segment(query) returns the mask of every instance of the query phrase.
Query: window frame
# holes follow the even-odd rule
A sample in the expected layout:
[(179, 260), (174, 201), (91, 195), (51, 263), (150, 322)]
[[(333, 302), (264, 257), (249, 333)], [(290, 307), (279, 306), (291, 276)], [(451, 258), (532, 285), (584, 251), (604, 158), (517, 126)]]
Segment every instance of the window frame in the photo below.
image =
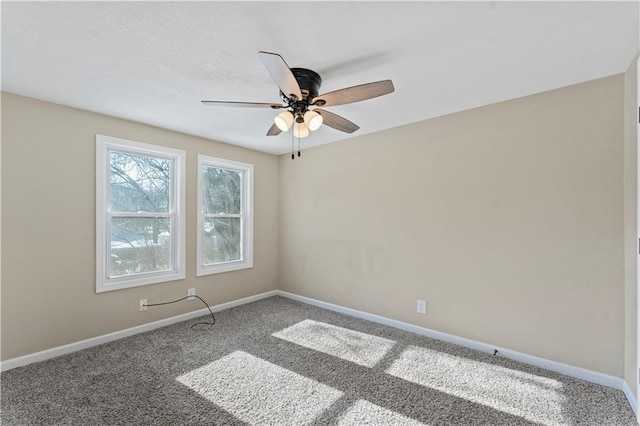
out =
[[(201, 276), (244, 269), (253, 268), (253, 202), (254, 174), (253, 165), (246, 163), (198, 154), (197, 189), (197, 226), (196, 275)], [(211, 265), (204, 265), (204, 221), (207, 217), (216, 216), (212, 214), (204, 214), (204, 181), (204, 166), (224, 169), (243, 173), (241, 192), (241, 231), (242, 236), (241, 241), (242, 248), (241, 253), (241, 260), (224, 262)]]
[[(119, 138), (96, 134), (96, 293), (184, 279), (186, 278), (185, 232), (185, 215), (186, 151)], [(119, 152), (141, 156), (147, 156), (172, 160), (171, 191), (169, 213), (146, 212), (142, 213), (127, 212), (130, 216), (149, 217), (170, 217), (172, 221), (172, 239), (171, 258), (173, 266), (170, 270), (115, 277), (109, 277), (109, 265), (111, 249), (111, 220), (122, 215), (112, 215), (110, 208), (110, 181), (111, 151)]]

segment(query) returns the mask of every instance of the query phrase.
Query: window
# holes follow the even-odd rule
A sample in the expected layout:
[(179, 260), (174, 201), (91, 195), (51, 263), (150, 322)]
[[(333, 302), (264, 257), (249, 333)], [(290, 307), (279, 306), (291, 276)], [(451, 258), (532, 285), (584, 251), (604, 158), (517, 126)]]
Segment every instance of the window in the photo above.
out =
[(184, 216), (185, 152), (178, 150), (100, 135), (96, 136), (96, 292), (101, 292), (181, 279), (185, 279), (185, 220)]
[(253, 197), (252, 193), (253, 181), (253, 165), (200, 155), (198, 159), (198, 223), (197, 246), (197, 276), (253, 267), (252, 249), (253, 235), (252, 227), (253, 216), (252, 211)]

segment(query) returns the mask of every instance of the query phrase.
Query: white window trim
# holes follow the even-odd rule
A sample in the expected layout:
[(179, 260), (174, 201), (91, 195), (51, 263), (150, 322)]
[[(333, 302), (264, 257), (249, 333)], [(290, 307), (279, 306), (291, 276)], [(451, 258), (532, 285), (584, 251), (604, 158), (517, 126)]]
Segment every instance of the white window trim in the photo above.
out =
[[(97, 134), (96, 139), (96, 293), (164, 282), (185, 279), (186, 275), (185, 244), (185, 189), (186, 151), (137, 142), (119, 138)], [(172, 252), (173, 260), (173, 270), (165, 271), (113, 278), (108, 277), (108, 258), (110, 242), (108, 202), (109, 189), (110, 149), (141, 155), (145, 155), (173, 159), (173, 204), (172, 209), (175, 213), (173, 224)]]
[[(198, 155), (198, 171), (197, 194), (198, 211), (197, 224), (197, 267), (196, 274), (199, 276), (232, 271), (249, 268), (253, 268), (253, 188), (254, 184), (253, 173), (253, 165), (245, 163), (202, 155)], [(221, 263), (214, 265), (204, 265), (203, 234), (204, 222), (205, 216), (203, 210), (203, 166), (209, 166), (232, 170), (240, 171), (244, 173), (242, 193), (242, 225), (243, 249), (242, 251), (243, 259), (238, 261), (233, 261)]]

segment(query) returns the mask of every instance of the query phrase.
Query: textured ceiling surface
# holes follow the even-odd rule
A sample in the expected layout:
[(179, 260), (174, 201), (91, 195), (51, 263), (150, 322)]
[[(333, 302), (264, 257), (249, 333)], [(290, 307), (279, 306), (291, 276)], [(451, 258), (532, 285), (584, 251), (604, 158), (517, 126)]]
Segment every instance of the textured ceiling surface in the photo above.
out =
[(265, 135), (277, 111), (262, 109), (205, 107), (200, 100), (279, 102), (279, 91), (258, 57), (258, 50), (280, 53), (291, 67), (310, 68), (323, 76), (322, 93), (372, 81), (392, 79), (396, 89), (393, 94), (359, 103), (326, 108), (358, 124), (362, 128), (351, 136), (325, 126), (301, 141), (303, 147), (318, 145), (463, 110), (624, 72), (638, 50), (639, 13), (636, 2), (10, 2), (2, 1), (2, 90), (22, 95), (136, 121), (275, 154), (287, 152), (291, 146), (291, 131), (272, 138)]

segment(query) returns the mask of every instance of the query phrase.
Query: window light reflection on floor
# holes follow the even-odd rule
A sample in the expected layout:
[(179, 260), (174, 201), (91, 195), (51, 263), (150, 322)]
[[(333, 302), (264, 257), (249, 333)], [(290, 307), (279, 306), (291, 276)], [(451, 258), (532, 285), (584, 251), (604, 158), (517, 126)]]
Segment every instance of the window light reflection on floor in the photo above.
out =
[(189, 387), (200, 395), (228, 412), (240, 420), (255, 425), (275, 424), (282, 425), (297, 425), (310, 423), (344, 394), (340, 391), (318, 382), (241, 351), (236, 351), (203, 367), (191, 371), (177, 378), (177, 381)]
[[(562, 392), (562, 384), (556, 380), (461, 357), (421, 347), (408, 346), (397, 358), (386, 371), (390, 375), (458, 397), (508, 413), (522, 417), (530, 421), (548, 424), (549, 418), (553, 419), (554, 424), (564, 424), (565, 420), (562, 414), (564, 399)], [(540, 407), (544, 407), (544, 417), (540, 417)]]
[(347, 412), (340, 417), (337, 424), (342, 426), (357, 425), (391, 425), (414, 426), (425, 425), (425, 424), (385, 408), (381, 407), (366, 400), (360, 399), (350, 406)]
[(307, 319), (273, 334), (273, 336), (299, 345), (304, 347), (328, 354), (366, 367), (372, 367), (383, 358), (394, 345), (395, 341), (328, 324)]

